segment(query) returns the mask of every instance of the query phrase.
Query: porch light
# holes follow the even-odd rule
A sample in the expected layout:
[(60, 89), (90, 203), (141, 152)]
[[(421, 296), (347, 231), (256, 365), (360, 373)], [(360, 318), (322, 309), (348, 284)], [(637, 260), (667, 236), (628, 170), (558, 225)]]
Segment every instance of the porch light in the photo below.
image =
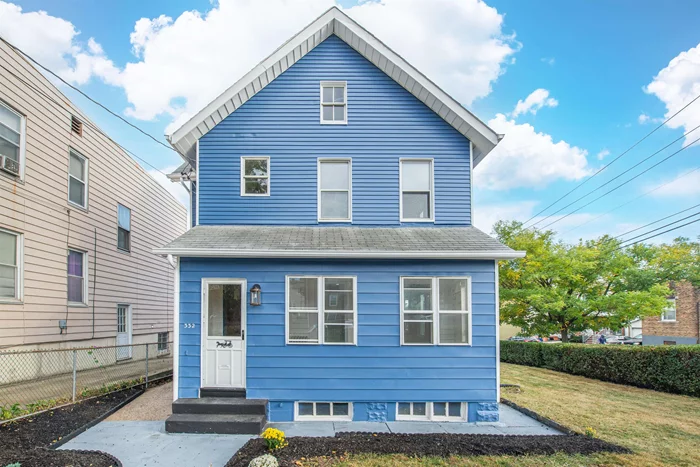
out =
[(250, 290), (250, 305), (253, 306), (260, 306), (261, 304), (261, 289), (259, 284), (255, 284)]

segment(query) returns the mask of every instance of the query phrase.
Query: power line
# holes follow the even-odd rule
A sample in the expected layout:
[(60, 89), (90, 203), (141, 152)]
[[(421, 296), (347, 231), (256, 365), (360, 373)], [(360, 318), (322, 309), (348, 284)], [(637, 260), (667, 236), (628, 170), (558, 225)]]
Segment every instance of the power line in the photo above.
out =
[(609, 163), (602, 167), (592, 175), (583, 181), (549, 205), (535, 214), (529, 219), (523, 223), (523, 227), (528, 223), (547, 210), (572, 193), (609, 167), (611, 165), (633, 149), (662, 127), (672, 119), (700, 98), (700, 94), (656, 127), (650, 132), (627, 149), (622, 153), (616, 157)]
[(574, 214), (584, 208), (597, 201), (627, 184), (664, 162), (690, 147), (697, 142), (700, 141), (700, 137), (692, 142), (653, 165), (631, 178), (620, 184), (591, 201), (583, 205), (571, 212), (551, 222), (541, 229), (545, 229), (554, 224)]
[[(636, 228), (613, 237), (617, 239), (626, 235), (642, 229), (662, 221), (683, 213), (700, 206), (700, 204), (695, 205), (688, 208), (667, 216), (657, 220)], [(630, 238), (631, 239), (624, 240), (625, 242), (634, 239)], [(681, 221), (686, 219), (684, 218), (676, 222)], [(666, 226), (662, 226), (662, 228)], [(698, 214), (693, 214), (696, 215)]]
[(659, 236), (672, 231), (677, 230), (688, 225), (693, 224), (700, 221), (700, 219), (697, 219), (681, 225), (653, 235), (626, 245), (622, 245), (615, 249), (617, 250), (629, 247), (642, 242)]
[[(168, 176), (165, 173), (145, 160), (115, 141), (111, 137), (89, 121), (84, 121), (83, 124), (89, 128), (101, 134), (114, 144), (133, 157), (137, 159), (163, 175)], [(57, 101), (55, 98), (44, 91), (38, 88), (0, 63), (0, 67), (27, 87), (48, 99), (56, 105), (63, 109), (64, 107), (64, 103)]]
[[(665, 186), (675, 182), (686, 176), (699, 170), (700, 170), (700, 166), (690, 170), (672, 180), (659, 185), (652, 189), (628, 201), (617, 206), (612, 209), (607, 211), (572, 228), (561, 233), (562, 236), (570, 232), (586, 225), (606, 215), (632, 203), (633, 202)], [(668, 217), (672, 217), (672, 215)]]
[(602, 184), (563, 207), (532, 224), (534, 226), (554, 216), (560, 212), (570, 207), (579, 201), (585, 198), (616, 180), (666, 149), (696, 130), (700, 127), (699, 125), (685, 133), (640, 161), (636, 164)]
[(700, 215), (700, 211), (699, 211), (685, 217), (669, 223), (652, 230), (643, 233), (636, 236), (622, 241), (622, 243), (626, 243), (630, 241), (646, 235), (650, 233), (654, 232), (669, 226), (683, 221), (696, 216)]
[(130, 122), (115, 112), (91, 97), (78, 88), (69, 83), (56, 73), (51, 70), (40, 63), (32, 57), (0, 36), (0, 40), (1, 40), (14, 50), (27, 58), (36, 65), (59, 80), (63, 83), (106, 111), (112, 115), (151, 139), (162, 146), (172, 151), (177, 152), (177, 151), (149, 133)]

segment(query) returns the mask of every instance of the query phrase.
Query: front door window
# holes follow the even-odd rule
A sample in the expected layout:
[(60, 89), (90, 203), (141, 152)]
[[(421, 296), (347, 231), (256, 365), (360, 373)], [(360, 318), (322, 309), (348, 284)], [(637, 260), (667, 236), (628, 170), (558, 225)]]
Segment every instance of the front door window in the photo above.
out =
[(208, 296), (208, 337), (241, 337), (241, 308), (242, 293), (240, 284), (210, 284)]

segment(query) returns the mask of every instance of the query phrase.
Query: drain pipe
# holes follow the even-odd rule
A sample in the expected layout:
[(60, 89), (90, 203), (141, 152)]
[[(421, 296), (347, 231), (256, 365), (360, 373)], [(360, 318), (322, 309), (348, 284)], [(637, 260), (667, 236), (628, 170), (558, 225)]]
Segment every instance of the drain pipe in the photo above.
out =
[(96, 264), (97, 254), (97, 230), (95, 226), (94, 233), (94, 247), (93, 270), (93, 292), (92, 301), (93, 299), (92, 308), (92, 335), (91, 339), (95, 337), (95, 306), (96, 298), (95, 294), (96, 290), (97, 274)]

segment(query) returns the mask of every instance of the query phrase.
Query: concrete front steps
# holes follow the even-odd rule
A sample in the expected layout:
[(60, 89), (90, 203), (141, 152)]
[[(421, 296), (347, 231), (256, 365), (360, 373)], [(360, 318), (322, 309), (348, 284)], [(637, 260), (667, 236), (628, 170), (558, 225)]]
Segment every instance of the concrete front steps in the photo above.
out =
[(246, 399), (246, 390), (208, 389), (202, 388), (200, 392), (200, 398), (180, 398), (173, 402), (172, 407), (173, 414), (166, 420), (165, 427), (168, 433), (204, 433), (227, 434), (260, 434), (266, 423), (266, 400)]

